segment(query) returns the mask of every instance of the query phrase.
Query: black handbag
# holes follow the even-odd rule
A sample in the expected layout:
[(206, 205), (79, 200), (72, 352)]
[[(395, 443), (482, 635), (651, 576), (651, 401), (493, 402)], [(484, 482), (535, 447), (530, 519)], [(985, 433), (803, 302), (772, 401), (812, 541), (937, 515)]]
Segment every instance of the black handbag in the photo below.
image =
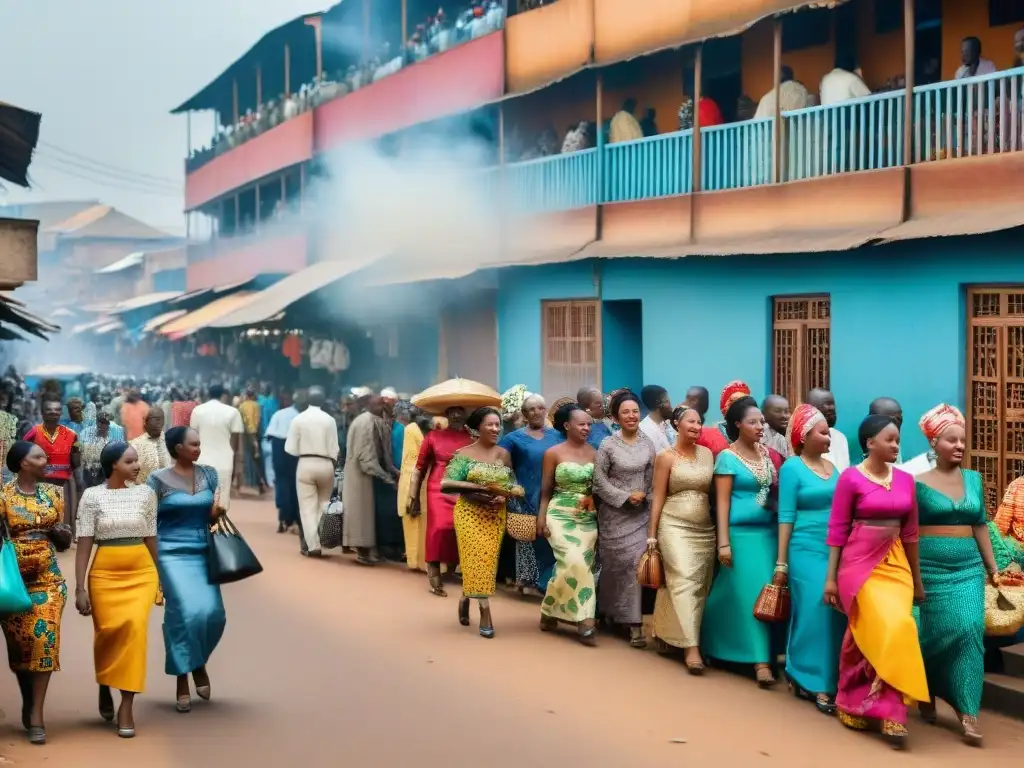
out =
[(208, 576), (210, 584), (221, 585), (236, 582), (261, 573), (263, 568), (252, 550), (227, 516), (223, 515), (210, 526), (208, 533)]

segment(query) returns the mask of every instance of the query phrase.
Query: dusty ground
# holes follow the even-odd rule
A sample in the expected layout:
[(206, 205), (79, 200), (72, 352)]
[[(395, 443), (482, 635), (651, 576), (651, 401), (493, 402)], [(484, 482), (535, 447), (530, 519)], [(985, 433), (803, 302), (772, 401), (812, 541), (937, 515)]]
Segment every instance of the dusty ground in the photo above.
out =
[[(226, 636), (211, 664), (213, 702), (195, 702), (189, 715), (174, 712), (174, 681), (164, 675), (159, 608), (152, 614), (148, 692), (136, 703), (137, 739), (121, 740), (97, 717), (91, 653), (91, 622), (68, 607), (63, 625), (62, 672), (53, 677), (47, 708), (48, 746), (29, 747), (20, 728), (18, 695), (13, 676), (0, 691), (0, 751), (10, 763), (27, 766), (218, 766), (417, 766), (424, 767), (615, 766), (842, 766), (887, 765), (968, 767), (1018, 764), (1024, 751), (1024, 724), (983, 712), (987, 748), (973, 751), (958, 742), (948, 709), (938, 729), (913, 721), (910, 751), (898, 755), (871, 736), (849, 732), (779, 688), (766, 693), (747, 680), (718, 670), (698, 679), (687, 676), (681, 664), (603, 636), (598, 649), (582, 648), (569, 634), (543, 635), (537, 630), (538, 608), (533, 602), (502, 596), (492, 602), (498, 636), (487, 642), (471, 629), (457, 625), (455, 596), (442, 600), (427, 594), (425, 577), (394, 568), (362, 569), (340, 554), (320, 562), (298, 557), (296, 537), (274, 533), (274, 511), (268, 502), (238, 501), (233, 516), (267, 567), (261, 576), (224, 589), (229, 618)], [(64, 559), (65, 573), (71, 574), (71, 558)]]

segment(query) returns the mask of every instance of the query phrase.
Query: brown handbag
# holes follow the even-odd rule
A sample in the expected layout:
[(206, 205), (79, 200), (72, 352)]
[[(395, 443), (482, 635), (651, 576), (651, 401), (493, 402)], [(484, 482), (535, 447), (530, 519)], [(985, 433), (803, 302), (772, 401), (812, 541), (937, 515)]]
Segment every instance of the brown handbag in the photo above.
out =
[(786, 621), (789, 617), (791, 604), (791, 596), (788, 586), (769, 583), (763, 587), (755, 603), (753, 614), (757, 620), (768, 623), (777, 623)]
[(648, 548), (642, 555), (637, 566), (636, 577), (640, 586), (657, 590), (663, 586), (665, 579), (662, 559), (659, 551), (655, 548)]
[(536, 539), (537, 531), (537, 517), (532, 515), (516, 512), (508, 512), (506, 518), (506, 530), (509, 536), (516, 541), (525, 542), (532, 542)]

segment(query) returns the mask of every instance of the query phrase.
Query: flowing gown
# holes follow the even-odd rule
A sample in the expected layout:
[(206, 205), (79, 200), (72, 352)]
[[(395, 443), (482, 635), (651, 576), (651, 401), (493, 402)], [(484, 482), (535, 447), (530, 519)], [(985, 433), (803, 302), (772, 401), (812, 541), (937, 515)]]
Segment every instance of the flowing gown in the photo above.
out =
[(427, 563), (442, 563), (454, 565), (458, 563), (458, 547), (454, 524), (454, 510), (456, 496), (442, 493), (440, 487), (448, 463), (457, 451), (474, 441), (467, 431), (444, 428), (431, 430), (424, 439), (415, 468), (427, 486), (427, 502), (428, 506), (425, 554)]
[(147, 482), (157, 494), (158, 567), (165, 600), (163, 631), (166, 655), (165, 672), (170, 675), (185, 675), (206, 664), (223, 635), (226, 618), (220, 587), (209, 583), (207, 564), (208, 545), (207, 540), (211, 511), (217, 497), (218, 483), (216, 472), (209, 467), (195, 465), (195, 487), (187, 487), (188, 481), (169, 468), (155, 472)]
[[(984, 590), (986, 579), (983, 561), (975, 537), (949, 537), (922, 535), (919, 546), (921, 575), (927, 597), (925, 603), (914, 607), (929, 690), (934, 697), (943, 699), (962, 714), (976, 716), (980, 708), (984, 678)], [(961, 500), (955, 501), (944, 494), (920, 482), (915, 484), (920, 526), (981, 526), (987, 524), (982, 477), (977, 471), (962, 470), (965, 494)]]
[[(550, 448), (562, 442), (564, 438), (554, 428), (546, 427), (541, 438), (535, 438), (525, 429), (516, 430), (504, 436), (499, 444), (509, 452), (516, 477), (525, 492), (525, 497), (519, 502), (520, 511), (536, 516), (539, 508), (542, 481), (544, 453)], [(540, 536), (533, 542), (516, 542), (516, 581), (522, 585), (533, 585), (542, 591), (546, 589), (554, 570), (555, 558), (548, 540)]]
[[(627, 444), (620, 432), (606, 437), (597, 452), (594, 471), (594, 493), (598, 508), (598, 524), (600, 532), (599, 554), (601, 565), (598, 587), (602, 614), (616, 624), (637, 625), (642, 624), (641, 589), (636, 577), (637, 564), (646, 547), (655, 452), (654, 443), (644, 434), (639, 431), (634, 445)], [(629, 495), (635, 491), (643, 491), (646, 497), (638, 506), (628, 503)]]
[(667, 494), (659, 521), (657, 537), (665, 571), (665, 586), (657, 591), (654, 616), (654, 635), (671, 646), (685, 648), (698, 646), (706, 600), (711, 587), (716, 549), (715, 527), (710, 512), (709, 490), (713, 481), (714, 463), (712, 450), (698, 445), (694, 460), (676, 459), (670, 471)]
[(789, 577), (792, 603), (786, 659), (786, 674), (793, 683), (809, 693), (835, 695), (837, 689), (839, 656), (847, 624), (845, 616), (823, 602), (823, 596), (828, 567), (829, 549), (827, 544), (828, 524), (832, 501), (841, 471), (834, 467), (829, 479), (823, 479), (809, 468), (799, 457), (790, 457), (781, 467), (779, 489), (779, 523), (793, 525), (788, 551)]
[(702, 629), (701, 647), (709, 657), (723, 661), (748, 664), (769, 663), (775, 659), (772, 626), (754, 618), (753, 609), (763, 587), (771, 581), (777, 556), (778, 531), (776, 514), (767, 502), (768, 488), (731, 449), (719, 453), (714, 474), (733, 476), (729, 521), (729, 537), (733, 562), (732, 567), (722, 567), (717, 574), (707, 601)]
[(573, 462), (564, 462), (556, 466), (554, 489), (547, 511), (546, 519), (550, 534), (549, 540), (556, 559), (553, 577), (547, 587), (541, 610), (543, 616), (574, 624), (593, 619), (596, 613), (595, 584), (593, 569), (598, 539), (598, 523), (596, 513), (593, 509), (592, 492), (594, 465), (590, 463), (583, 465)]

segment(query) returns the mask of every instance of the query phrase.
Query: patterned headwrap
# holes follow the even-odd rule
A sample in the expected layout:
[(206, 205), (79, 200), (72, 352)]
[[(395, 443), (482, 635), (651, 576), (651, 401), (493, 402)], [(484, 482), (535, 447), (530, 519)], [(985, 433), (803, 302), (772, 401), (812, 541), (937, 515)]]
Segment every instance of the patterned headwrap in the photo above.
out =
[(822, 413), (812, 405), (804, 403), (798, 406), (793, 412), (790, 418), (786, 434), (786, 439), (795, 454), (806, 439), (807, 435), (814, 426), (825, 419)]
[(525, 385), (520, 384), (512, 387), (502, 394), (501, 399), (501, 410), (504, 418), (510, 417), (521, 410), (527, 395), (527, 391)]
[(938, 438), (944, 430), (953, 425), (966, 426), (966, 421), (960, 410), (953, 406), (941, 403), (924, 414), (919, 421), (919, 427), (929, 442)]
[(751, 392), (750, 387), (745, 383), (739, 380), (735, 380), (726, 385), (722, 391), (720, 399), (720, 411), (724, 415), (731, 404), (741, 397), (750, 396)]

